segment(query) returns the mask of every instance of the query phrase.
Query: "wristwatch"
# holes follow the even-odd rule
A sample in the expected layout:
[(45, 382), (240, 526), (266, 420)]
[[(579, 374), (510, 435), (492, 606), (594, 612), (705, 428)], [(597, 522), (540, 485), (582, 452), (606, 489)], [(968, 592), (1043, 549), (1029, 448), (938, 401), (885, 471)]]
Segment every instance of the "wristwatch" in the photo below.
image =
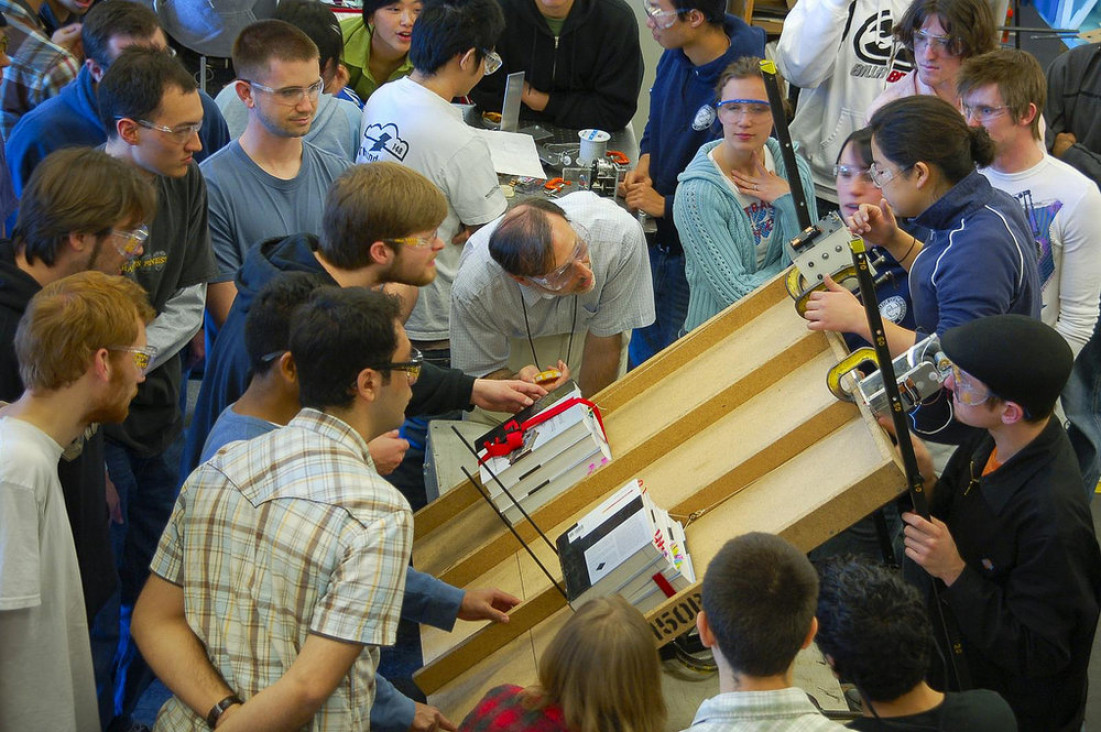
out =
[(216, 724), (226, 709), (236, 704), (243, 704), (243, 702), (237, 695), (233, 694), (223, 699), (214, 705), (208, 713), (206, 717), (206, 723), (211, 730), (215, 729)]

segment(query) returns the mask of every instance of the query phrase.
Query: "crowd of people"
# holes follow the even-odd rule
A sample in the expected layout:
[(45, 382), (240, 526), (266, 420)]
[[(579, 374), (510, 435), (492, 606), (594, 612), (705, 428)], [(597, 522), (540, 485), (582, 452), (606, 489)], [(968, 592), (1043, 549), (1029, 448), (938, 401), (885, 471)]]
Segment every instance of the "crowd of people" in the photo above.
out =
[[(833, 210), (881, 256), (877, 298), (893, 355), (934, 334), (952, 366), (943, 391), (912, 412), (914, 446), (932, 512), (923, 517), (904, 499), (892, 506), (901, 570), (830, 545), (811, 559), (780, 537), (752, 533), (730, 539), (708, 563), (696, 630), (718, 665), (720, 693), (702, 703), (691, 730), (836, 729), (793, 682), (794, 657), (816, 640), (834, 673), (857, 690), (864, 712), (853, 729), (1080, 730), (1084, 716), (1089, 658), (1101, 604), (1101, 557), (1088, 504), (1101, 476), (1101, 223), (1098, 43), (1062, 54), (1046, 72), (1029, 52), (998, 48), (995, 17), (984, 0), (797, 0), (774, 50), (778, 68), (799, 91), (792, 126), (794, 166), (772, 134), (777, 121), (761, 69), (766, 37), (714, 0), (642, 0), (646, 27), (661, 49), (639, 150), (614, 199), (591, 192), (505, 197), (485, 138), (470, 127), (462, 105), (500, 112), (506, 72), (525, 71), (520, 118), (546, 127), (603, 129), (631, 140), (643, 74), (638, 21), (624, 0), (370, 0), (343, 21), (317, 0), (250, 3), (232, 13), (204, 9), (205, 35), (180, 8), (122, 0), (0, 0), (0, 133), (4, 138), (0, 183), (0, 446), (0, 728), (128, 732), (141, 694), (158, 677), (173, 694), (158, 716), (157, 729), (538, 730), (653, 732), (667, 727), (658, 654), (645, 618), (620, 597), (579, 606), (543, 653), (535, 685), (494, 687), (459, 725), (378, 668), (401, 623), (451, 629), (458, 620), (506, 623), (520, 599), (494, 587), (461, 589), (412, 568), (413, 513), (430, 501), (423, 470), (430, 420), (463, 416), (497, 422), (572, 378), (588, 398), (788, 268), (801, 190), (812, 220)], [(839, 332), (852, 343), (873, 338), (858, 297), (829, 278), (806, 302), (806, 328)], [(211, 97), (189, 64), (199, 56), (230, 77)], [(190, 423), (184, 426), (189, 376), (202, 379)]]

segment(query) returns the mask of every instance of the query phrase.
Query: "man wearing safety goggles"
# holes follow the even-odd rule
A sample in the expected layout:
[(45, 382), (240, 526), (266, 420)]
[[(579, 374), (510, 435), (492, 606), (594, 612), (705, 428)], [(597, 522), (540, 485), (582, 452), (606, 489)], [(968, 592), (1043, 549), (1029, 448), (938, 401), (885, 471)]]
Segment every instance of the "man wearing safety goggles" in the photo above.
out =
[(549, 391), (574, 375), (584, 395), (591, 396), (615, 380), (625, 367), (625, 349), (631, 330), (654, 322), (654, 305), (645, 240), (638, 222), (612, 201), (588, 192), (579, 192), (560, 199), (557, 205), (543, 198), (531, 198), (475, 234), (467, 246), (451, 295), (451, 337), (453, 365), (466, 373), (491, 378), (514, 378), (542, 383)]
[(1064, 338), (1041, 321), (1019, 315), (1000, 315), (981, 318), (945, 331), (940, 342), (953, 367), (947, 383), (957, 420), (983, 430), (956, 450), (938, 481), (922, 444), (914, 442), (930, 494), (931, 521), (912, 513), (904, 513), (906, 556), (948, 587), (939, 596), (960, 632), (965, 663), (974, 688), (992, 689), (1007, 699), (1022, 729), (1076, 730), (1082, 726), (1088, 664), (1101, 598), (1101, 558), (1074, 451), (1059, 420), (1051, 418), (1053, 407), (1072, 369), (1072, 352)]

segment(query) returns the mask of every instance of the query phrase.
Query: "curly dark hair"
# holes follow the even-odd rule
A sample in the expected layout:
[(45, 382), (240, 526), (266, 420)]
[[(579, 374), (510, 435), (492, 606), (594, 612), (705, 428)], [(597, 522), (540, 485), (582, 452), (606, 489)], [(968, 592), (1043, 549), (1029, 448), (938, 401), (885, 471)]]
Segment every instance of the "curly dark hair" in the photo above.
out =
[(833, 668), (843, 679), (852, 682), (868, 700), (876, 702), (891, 701), (910, 691), (926, 677), (934, 651), (934, 640), (932, 626), (922, 599), (917, 590), (901, 578), (899, 574), (865, 558), (842, 556), (824, 560), (818, 567), (820, 578), (817, 613), (819, 625), (817, 640), (820, 649), (832, 660)]

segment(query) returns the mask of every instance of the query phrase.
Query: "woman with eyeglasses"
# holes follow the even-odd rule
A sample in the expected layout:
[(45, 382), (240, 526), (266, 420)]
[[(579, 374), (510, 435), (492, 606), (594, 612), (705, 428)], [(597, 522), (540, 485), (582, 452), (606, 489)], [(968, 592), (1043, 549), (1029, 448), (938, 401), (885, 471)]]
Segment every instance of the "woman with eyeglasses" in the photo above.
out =
[(997, 48), (996, 23), (987, 0), (915, 0), (893, 29), (895, 38), (912, 56), (913, 70), (891, 83), (894, 72), (888, 72), (886, 88), (867, 110), (868, 120), (879, 109), (891, 101), (914, 95), (937, 96), (958, 109), (960, 104), (956, 86), (957, 75), (964, 60)]
[(363, 0), (361, 16), (340, 22), (345, 45), (341, 59), (348, 72), (348, 84), (360, 98), (361, 105), (383, 84), (410, 74), (414, 68), (408, 59), (413, 27), (423, 5), (421, 0)]
[[(891, 352), (897, 355), (923, 337), (986, 315), (1014, 312), (1039, 318), (1040, 298), (1035, 241), (1021, 207), (1013, 198), (993, 188), (975, 169), (993, 162), (994, 145), (983, 127), (971, 128), (952, 106), (932, 96), (916, 96), (892, 102), (877, 112), (871, 121), (871, 177), (883, 196), (879, 204), (861, 203), (849, 219), (851, 231), (888, 251), (907, 270), (917, 332), (889, 323), (884, 323)], [(870, 340), (869, 328), (860, 305), (848, 291), (833, 285), (829, 291), (811, 294), (806, 315), (810, 328), (855, 333)], [(896, 216), (912, 219), (913, 226), (927, 229), (924, 241), (898, 227)]]
[[(680, 177), (673, 208), (674, 218), (684, 248), (686, 277), (690, 292), (684, 331), (690, 331), (770, 279), (791, 263), (783, 245), (801, 231), (779, 143), (769, 137), (774, 123), (757, 57), (742, 57), (730, 65), (718, 79), (716, 109), (723, 133), (722, 139), (704, 144)], [(812, 218), (816, 218), (813, 186), (809, 165), (801, 158), (797, 158), (798, 173)]]
[[(870, 128), (862, 128), (851, 133), (842, 144), (834, 168), (835, 184), (839, 202), (840, 214), (846, 220), (858, 212), (861, 204), (879, 205), (881, 198), (880, 190), (875, 186), (871, 173), (872, 158), (871, 143), (872, 134)], [(876, 294), (882, 317), (911, 330), (915, 328), (906, 270), (883, 248), (875, 248), (870, 254), (874, 260), (881, 260), (875, 265), (876, 275)], [(854, 334), (846, 334), (845, 339), (851, 349), (868, 344)]]

